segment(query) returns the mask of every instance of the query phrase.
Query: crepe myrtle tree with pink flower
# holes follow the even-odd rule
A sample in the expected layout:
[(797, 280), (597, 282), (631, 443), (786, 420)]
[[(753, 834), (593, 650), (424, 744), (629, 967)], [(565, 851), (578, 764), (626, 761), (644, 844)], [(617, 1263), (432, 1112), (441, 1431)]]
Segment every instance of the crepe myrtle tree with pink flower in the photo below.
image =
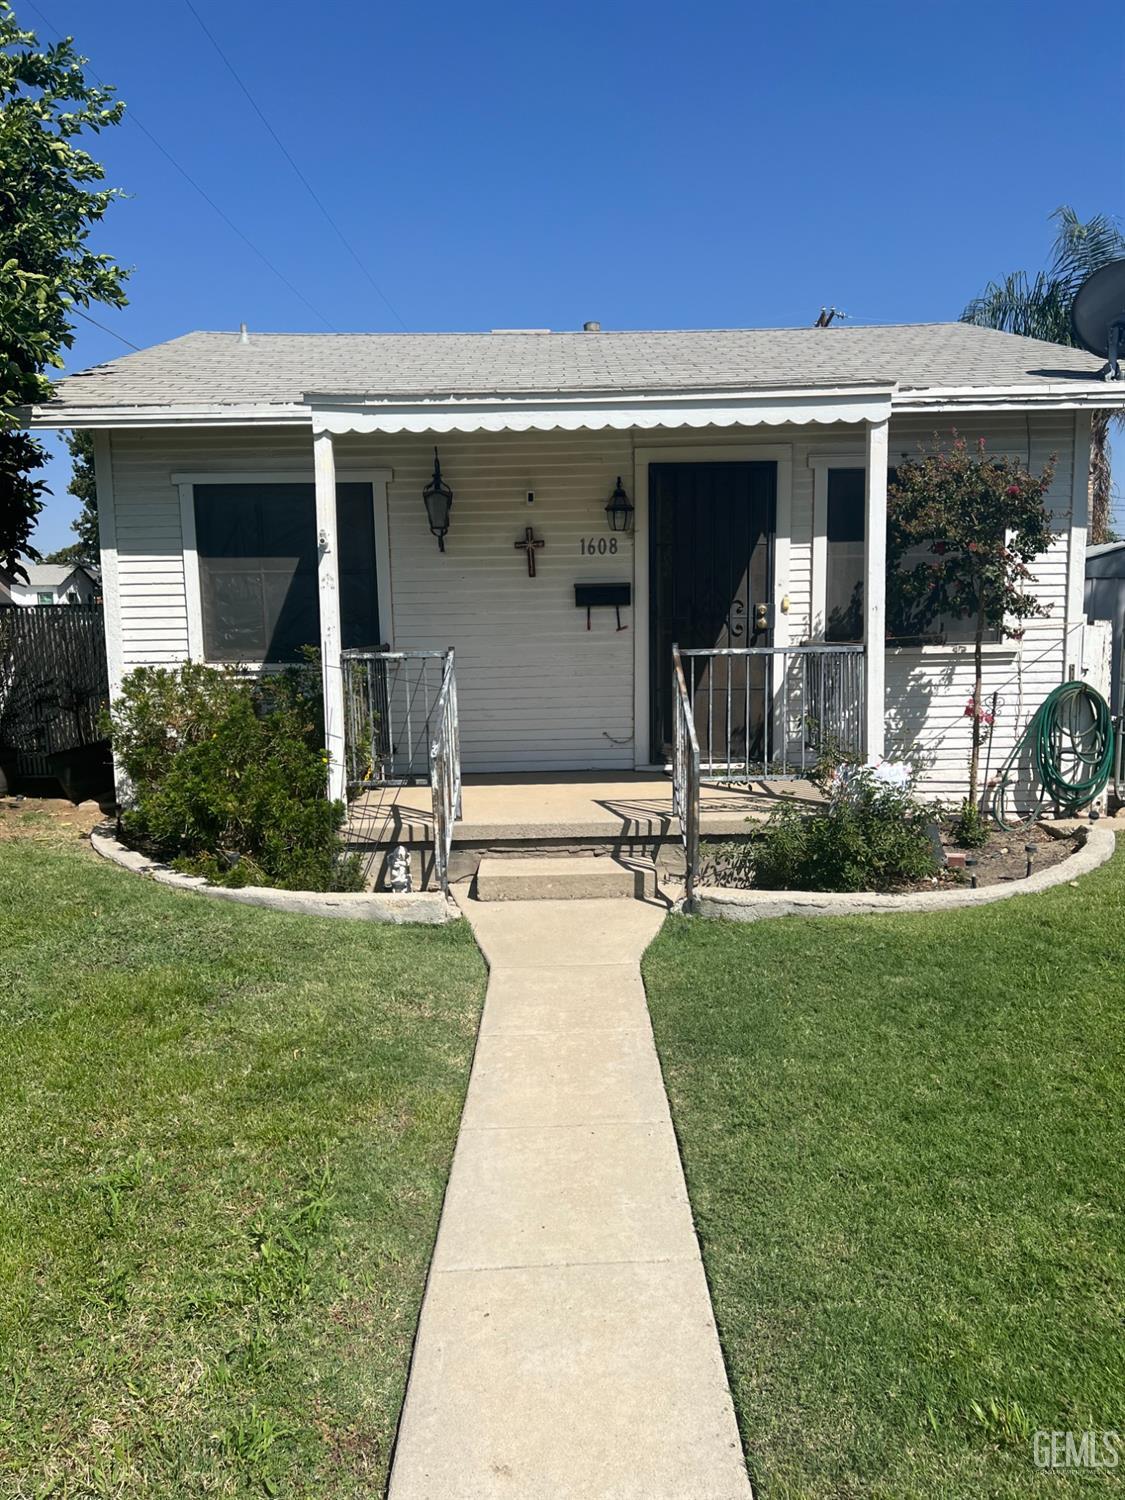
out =
[[(943, 620), (965, 619), (973, 622), (974, 688), (966, 716), (971, 720), (968, 797), (961, 815), (967, 827), (979, 821), (978, 788), (981, 744), (993, 728), (983, 701), (983, 646), (987, 636), (1022, 639), (1025, 621), (1050, 612), (1029, 589), (1032, 562), (1048, 549), (1055, 537), (1046, 498), (1054, 473), (1054, 457), (1037, 476), (1015, 458), (987, 453), (985, 438), (971, 446), (954, 430), (947, 440), (935, 433), (931, 447), (922, 446), (917, 458), (900, 464), (888, 491), (888, 610), (891, 620), (909, 621), (909, 633), (923, 636)], [(922, 548), (924, 559), (911, 562)]]

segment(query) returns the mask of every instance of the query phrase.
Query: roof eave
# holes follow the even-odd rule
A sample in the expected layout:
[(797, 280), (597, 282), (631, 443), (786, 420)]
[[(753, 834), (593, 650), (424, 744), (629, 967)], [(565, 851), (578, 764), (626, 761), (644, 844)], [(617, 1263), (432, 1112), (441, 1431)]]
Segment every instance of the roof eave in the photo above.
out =
[[(608, 390), (498, 393), (491, 395), (446, 393), (414, 396), (360, 396), (310, 392), (304, 401), (287, 403), (106, 405), (72, 406), (48, 402), (23, 410), (23, 425), (36, 429), (153, 429), (173, 427), (288, 426), (380, 431), (524, 430), (536, 427), (708, 425), (707, 414), (714, 416), (717, 425), (737, 425), (741, 422), (861, 421), (860, 408), (886, 405), (897, 414), (968, 410), (1066, 410), (1119, 408), (1125, 406), (1125, 382), (1090, 381), (1025, 385), (942, 387), (900, 390), (892, 383), (867, 382), (833, 386), (649, 389), (624, 392)], [(777, 415), (787, 405), (794, 415)]]
[(892, 401), (895, 412), (905, 414), (938, 410), (981, 409), (1048, 409), (1052, 410), (1111, 409), (1125, 406), (1125, 382), (1092, 381), (1045, 382), (1035, 386), (1019, 385), (997, 386), (922, 388), (899, 390)]
[(200, 427), (251, 425), (286, 426), (308, 426), (310, 422), (310, 407), (300, 403), (165, 405), (106, 405), (74, 406), (45, 403), (21, 411), (22, 425), (32, 429), (139, 429), (175, 426)]
[(521, 393), (492, 398), (373, 398), (317, 397), (312, 406), (313, 431), (335, 434), (463, 433), (490, 432), (640, 430), (797, 424), (826, 424), (884, 420), (889, 416), (893, 386), (867, 384), (856, 387), (805, 387), (777, 391), (758, 389), (737, 391), (703, 390), (672, 392), (658, 389), (633, 394), (569, 392), (547, 397)]

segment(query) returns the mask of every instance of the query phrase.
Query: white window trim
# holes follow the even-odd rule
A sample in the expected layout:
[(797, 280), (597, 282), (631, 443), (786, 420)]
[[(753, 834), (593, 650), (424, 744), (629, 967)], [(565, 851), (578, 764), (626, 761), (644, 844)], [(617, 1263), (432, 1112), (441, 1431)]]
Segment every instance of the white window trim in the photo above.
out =
[[(859, 450), (811, 454), (807, 463), (814, 473), (813, 523), (811, 556), (810, 613), (811, 640), (824, 641), (827, 588), (827, 528), (828, 474), (831, 469), (866, 469), (865, 455)], [(897, 645), (888, 640), (885, 654), (897, 657), (946, 657), (972, 654), (973, 642), (930, 643), (918, 646)], [(1019, 650), (1019, 642), (1004, 639), (983, 642), (983, 655), (1015, 657)]]
[(664, 769), (651, 761), (649, 735), (650, 697), (650, 659), (649, 466), (654, 463), (773, 462), (777, 465), (773, 582), (774, 641), (778, 645), (789, 644), (789, 620), (781, 605), (788, 592), (792, 522), (792, 488), (793, 444), (741, 442), (724, 444), (651, 446), (634, 449), (633, 495), (634, 499), (633, 597), (634, 601), (634, 711), (633, 736), (635, 769)]
[[(169, 476), (179, 495), (189, 660), (205, 663), (201, 585), (196, 534), (194, 491), (196, 486), (209, 484), (234, 485), (315, 483), (312, 464), (298, 468), (272, 471), (208, 471), (174, 472)], [(394, 640), (388, 513), (388, 487), (393, 477), (393, 470), (386, 468), (342, 468), (337, 471), (337, 483), (369, 483), (372, 487), (379, 639), (393, 646)], [(225, 662), (208, 664), (250, 670), (275, 670), (279, 664), (255, 662), (241, 664)]]

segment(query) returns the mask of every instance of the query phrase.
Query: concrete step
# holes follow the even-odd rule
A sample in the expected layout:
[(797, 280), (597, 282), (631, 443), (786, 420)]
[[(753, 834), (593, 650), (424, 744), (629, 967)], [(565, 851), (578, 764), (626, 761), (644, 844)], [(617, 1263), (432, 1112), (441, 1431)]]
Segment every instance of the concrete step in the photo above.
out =
[(546, 857), (506, 857), (486, 856), (481, 859), (476, 876), (476, 897), (481, 901), (620, 898), (642, 897), (645, 892), (645, 871), (611, 857), (578, 855)]

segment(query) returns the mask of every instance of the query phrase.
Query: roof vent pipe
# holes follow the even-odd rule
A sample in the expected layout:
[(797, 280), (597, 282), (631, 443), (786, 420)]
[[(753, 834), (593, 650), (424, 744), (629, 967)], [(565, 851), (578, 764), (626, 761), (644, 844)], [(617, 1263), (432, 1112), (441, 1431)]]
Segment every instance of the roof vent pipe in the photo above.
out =
[(588, 321), (583, 324), (583, 331), (586, 333), (597, 333), (601, 331), (601, 324), (597, 321)]
[(240, 323), (239, 335), (241, 344), (247, 344), (250, 342), (247, 323), (244, 321)]

